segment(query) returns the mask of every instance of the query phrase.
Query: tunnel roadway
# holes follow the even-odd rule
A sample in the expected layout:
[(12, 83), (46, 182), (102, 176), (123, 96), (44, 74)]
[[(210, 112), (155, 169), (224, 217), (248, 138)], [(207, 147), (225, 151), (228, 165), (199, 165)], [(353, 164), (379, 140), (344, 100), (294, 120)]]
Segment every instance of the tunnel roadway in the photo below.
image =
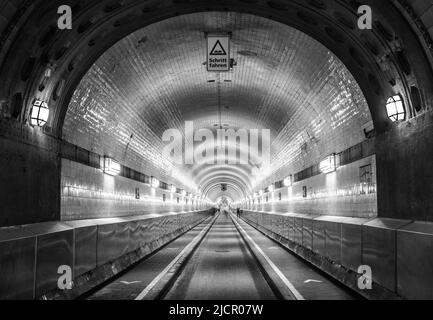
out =
[[(355, 294), (344, 288), (243, 221), (232, 215), (222, 213), (217, 216), (206, 220), (196, 227), (173, 241), (151, 256), (143, 260), (114, 279), (82, 298), (93, 300), (136, 300), (155, 299), (178, 300), (274, 300), (278, 299), (301, 300), (350, 300), (359, 298)], [(281, 294), (281, 288), (289, 294)], [(270, 277), (271, 272), (276, 276)]]

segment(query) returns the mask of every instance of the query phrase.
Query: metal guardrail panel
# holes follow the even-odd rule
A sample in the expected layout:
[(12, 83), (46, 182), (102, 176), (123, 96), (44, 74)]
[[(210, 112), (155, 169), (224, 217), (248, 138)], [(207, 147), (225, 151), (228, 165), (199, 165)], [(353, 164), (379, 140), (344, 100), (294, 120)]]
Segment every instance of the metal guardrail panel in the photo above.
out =
[(130, 233), (129, 226), (128, 222), (121, 222), (123, 223), (109, 224), (99, 225), (98, 228), (97, 258), (97, 265), (100, 266), (110, 261), (118, 258), (129, 251), (129, 239)]
[(36, 236), (33, 235), (19, 228), (7, 228), (1, 230), (0, 235), (0, 300), (11, 299), (33, 299), (34, 295), (35, 267), (36, 241)]
[(415, 222), (397, 230), (397, 291), (400, 295), (410, 299), (433, 299), (433, 224), (426, 222)]
[(301, 217), (296, 217), (295, 215), (294, 220), (294, 237), (293, 241), (299, 244), (302, 244), (303, 228), (303, 218)]
[(6, 228), (0, 228), (0, 299), (28, 299), (39, 298), (48, 292), (57, 288), (57, 281), (62, 274), (58, 274), (58, 268), (63, 265), (71, 267), (73, 279), (107, 262), (115, 259), (138, 248), (139, 244), (143, 245), (196, 221), (207, 215), (211, 211), (205, 210), (201, 212), (172, 214), (155, 214), (139, 216), (70, 221), (66, 222), (50, 222)]
[(320, 220), (315, 219), (314, 221), (313, 219), (313, 250), (314, 252), (323, 256), (326, 256), (325, 243), (325, 222)]
[(368, 222), (370, 219), (352, 218), (346, 218), (342, 224), (341, 237), (341, 261), (342, 265), (351, 270), (356, 272), (362, 264), (362, 225)]
[(387, 219), (375, 219), (363, 225), (362, 230), (363, 243), (362, 254), (362, 263), (371, 267), (373, 275), (373, 281), (396, 293), (396, 230), (408, 224), (408, 221)]
[(315, 219), (318, 221), (324, 221), (325, 237), (325, 256), (336, 263), (341, 265), (341, 228), (342, 222), (346, 219), (345, 217), (327, 216), (322, 216)]
[(343, 222), (341, 233), (341, 263), (346, 267), (356, 272), (362, 264), (362, 226), (358, 225), (344, 224)]
[(96, 264), (97, 240), (97, 221), (93, 220), (82, 220), (78, 221), (74, 221), (66, 222), (65, 224), (73, 228), (74, 228), (74, 276), (75, 278), (83, 274), (96, 268)]
[(60, 275), (58, 272), (58, 268), (63, 265), (68, 266), (73, 270), (73, 229), (41, 235), (38, 236), (37, 245), (36, 279), (35, 292), (35, 297), (39, 297), (49, 291), (57, 288), (57, 282)]
[(97, 226), (91, 226), (89, 227), (78, 228), (74, 230), (75, 234), (75, 248), (74, 271), (74, 276), (77, 277), (96, 268), (97, 264)]
[(282, 228), (281, 233), (282, 231), (282, 236), (287, 239), (290, 239), (290, 234), (291, 230), (293, 227), (293, 220), (286, 216), (282, 216)]
[(142, 235), (141, 222), (139, 221), (131, 221), (128, 223), (129, 233), (129, 246), (128, 244), (129, 251), (133, 251), (137, 249), (141, 246), (140, 240), (143, 234)]
[(303, 230), (302, 245), (306, 248), (310, 250), (313, 250), (313, 230), (314, 220), (315, 216), (311, 216), (303, 218)]

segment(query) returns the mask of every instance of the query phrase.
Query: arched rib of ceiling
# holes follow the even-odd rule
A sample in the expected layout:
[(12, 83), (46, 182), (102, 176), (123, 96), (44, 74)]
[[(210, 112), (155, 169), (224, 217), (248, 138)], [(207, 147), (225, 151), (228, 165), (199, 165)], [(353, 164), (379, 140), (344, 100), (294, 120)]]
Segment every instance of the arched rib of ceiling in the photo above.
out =
[(210, 201), (217, 202), (218, 198), (223, 196), (229, 198), (233, 200), (237, 199), (241, 199), (243, 198), (243, 194), (237, 189), (231, 185), (227, 185), (227, 191), (223, 191), (217, 186), (212, 187), (207, 193), (207, 197), (212, 200)]
[[(237, 183), (236, 180), (235, 180), (228, 178), (224, 178), (226, 179), (222, 179), (216, 183), (212, 183), (204, 190), (206, 197), (209, 197), (211, 192), (215, 190), (221, 190), (221, 192), (226, 192), (224, 193), (229, 194), (231, 190), (232, 190), (236, 191), (237, 195), (235, 196), (239, 196), (241, 197), (245, 195), (241, 188)], [(227, 191), (222, 191), (221, 188), (221, 183), (226, 184), (227, 186)], [(233, 194), (232, 197), (234, 196)]]
[(203, 167), (195, 177), (197, 182), (197, 185), (201, 188), (207, 184), (210, 177), (217, 175), (228, 175), (234, 177), (236, 177), (239, 181), (243, 185), (245, 190), (251, 190), (252, 186), (251, 172), (244, 170), (240, 166), (228, 165), (217, 165), (211, 166)]
[(203, 190), (203, 194), (207, 195), (210, 189), (217, 187), (221, 188), (221, 184), (226, 184), (233, 187), (233, 189), (236, 189), (240, 195), (245, 196), (247, 195), (247, 191), (245, 190), (243, 184), (238, 181), (236, 177), (228, 176), (230, 175), (227, 175), (223, 176), (219, 176), (211, 177), (207, 184), (204, 186)]

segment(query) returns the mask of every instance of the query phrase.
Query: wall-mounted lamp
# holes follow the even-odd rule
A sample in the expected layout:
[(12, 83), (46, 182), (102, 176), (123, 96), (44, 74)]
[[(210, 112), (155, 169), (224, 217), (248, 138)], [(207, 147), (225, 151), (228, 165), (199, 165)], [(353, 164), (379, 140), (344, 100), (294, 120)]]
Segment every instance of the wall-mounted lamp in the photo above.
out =
[(403, 102), (400, 95), (396, 95), (394, 96), (389, 98), (386, 104), (387, 115), (392, 122), (403, 121), (406, 117), (406, 113)]
[(37, 126), (42, 127), (47, 123), (49, 115), (49, 108), (46, 102), (39, 100), (35, 100), (32, 106), (31, 112), (30, 115), (30, 124), (33, 126)]
[(268, 190), (270, 193), (274, 192), (274, 186), (272, 183), (268, 188)]
[(171, 193), (176, 193), (177, 189), (176, 186), (172, 185), (171, 186), (171, 190), (170, 188)]
[(160, 181), (154, 177), (152, 177), (151, 180), (151, 186), (154, 188), (159, 188), (160, 185)]
[(333, 154), (329, 156), (321, 162), (320, 163), (320, 171), (323, 173), (327, 174), (335, 171), (336, 169), (336, 163), (335, 154)]
[(183, 190), (181, 192), (182, 197), (185, 197), (186, 196), (186, 192), (187, 191)]
[(284, 179), (283, 183), (285, 187), (291, 187), (292, 185), (292, 175), (288, 176), (288, 177)]
[(108, 157), (105, 157), (104, 160), (104, 173), (114, 176), (116, 176), (120, 174), (121, 168), (120, 164), (116, 161), (115, 160)]
[(263, 196), (264, 192), (263, 190), (260, 190), (259, 193), (260, 196)]

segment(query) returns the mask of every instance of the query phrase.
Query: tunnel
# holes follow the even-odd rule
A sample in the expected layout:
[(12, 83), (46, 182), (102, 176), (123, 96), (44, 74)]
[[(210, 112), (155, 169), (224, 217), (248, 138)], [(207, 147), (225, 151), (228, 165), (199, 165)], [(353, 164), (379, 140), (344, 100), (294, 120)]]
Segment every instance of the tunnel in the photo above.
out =
[(339, 0), (96, 0), (41, 1), (0, 0), (0, 300), (433, 300), (433, 26), (433, 1), (408, 0), (359, 1)]

